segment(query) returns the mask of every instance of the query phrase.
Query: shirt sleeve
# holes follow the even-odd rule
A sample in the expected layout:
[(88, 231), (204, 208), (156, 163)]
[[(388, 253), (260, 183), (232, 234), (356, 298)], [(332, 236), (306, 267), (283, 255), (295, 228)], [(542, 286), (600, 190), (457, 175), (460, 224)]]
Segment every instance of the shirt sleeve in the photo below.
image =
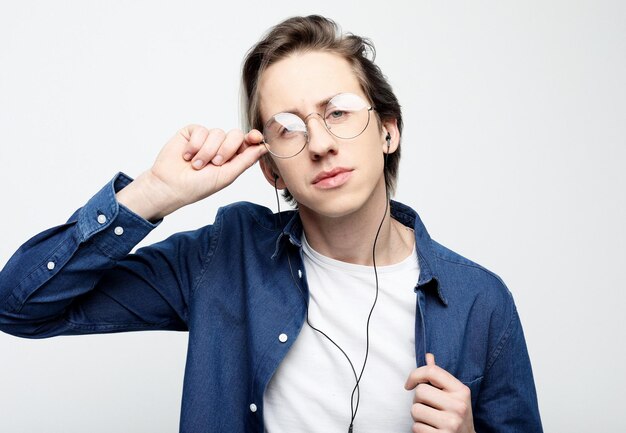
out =
[(21, 337), (38, 338), (65, 335), (145, 330), (187, 330), (187, 306), (195, 277), (200, 272), (210, 244), (211, 225), (193, 232), (178, 233), (159, 243), (140, 249), (134, 254), (128, 254), (160, 221), (153, 223), (142, 218), (117, 202), (115, 194), (133, 180), (120, 172), (115, 177), (62, 225), (51, 228), (33, 237), (20, 247), (0, 273), (0, 330)]
[(515, 305), (511, 298), (510, 313), (511, 318), (488, 362), (473, 415), (476, 433), (543, 433), (537, 401), (537, 397), (532, 370), (522, 327)]

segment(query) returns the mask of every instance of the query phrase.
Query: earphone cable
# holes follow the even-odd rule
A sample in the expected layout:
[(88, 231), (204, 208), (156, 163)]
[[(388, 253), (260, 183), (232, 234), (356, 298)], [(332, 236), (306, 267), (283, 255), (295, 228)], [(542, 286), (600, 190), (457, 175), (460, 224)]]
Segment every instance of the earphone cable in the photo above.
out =
[[(367, 363), (369, 352), (369, 327), (372, 314), (377, 302), (379, 294), (379, 281), (376, 263), (376, 246), (378, 238), (388, 212), (389, 204), (389, 192), (387, 186), (387, 180), (386, 173), (384, 171), (386, 200), (384, 213), (377, 229), (372, 248), (372, 258), (375, 277), (375, 298), (368, 315), (366, 327), (366, 351), (361, 371), (357, 378), (356, 371), (352, 362), (346, 352), (325, 333), (312, 325), (309, 320), (309, 302), (295, 277), (291, 263), (289, 251), (286, 251), (287, 258), (291, 276), (294, 283), (299, 290), (307, 306), (306, 317), (307, 324), (314, 330), (322, 335), (338, 348), (350, 365), (355, 378), (355, 385), (351, 394), (351, 421), (348, 429), (348, 433), (352, 433), (354, 421), (359, 408), (360, 398), (360, 383)], [(277, 203), (279, 224), (283, 227), (280, 208), (280, 202), (277, 189), (277, 181), (278, 177), (275, 174), (274, 179), (275, 192)], [(384, 157), (384, 166), (387, 167), (388, 151)], [(356, 406), (354, 403), (354, 396), (356, 392)], [(389, 147), (389, 135), (388, 137), (388, 149)]]

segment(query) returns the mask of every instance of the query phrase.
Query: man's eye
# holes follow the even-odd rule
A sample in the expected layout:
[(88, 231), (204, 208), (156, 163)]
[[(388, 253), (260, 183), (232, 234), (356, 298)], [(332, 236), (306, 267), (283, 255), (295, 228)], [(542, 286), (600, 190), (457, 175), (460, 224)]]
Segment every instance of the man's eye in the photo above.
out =
[(286, 127), (281, 127), (278, 133), (279, 136), (283, 137), (288, 136), (286, 137), (291, 136), (297, 133), (297, 127), (293, 126), (284, 126)]
[(340, 110), (334, 110), (328, 112), (327, 119), (333, 121), (339, 120), (343, 120), (347, 117), (348, 113), (346, 111)]

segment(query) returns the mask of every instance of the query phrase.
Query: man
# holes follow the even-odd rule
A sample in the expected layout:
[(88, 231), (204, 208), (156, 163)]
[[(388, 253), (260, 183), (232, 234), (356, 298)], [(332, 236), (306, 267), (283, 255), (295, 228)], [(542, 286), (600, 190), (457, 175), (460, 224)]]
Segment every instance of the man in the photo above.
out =
[[(415, 211), (390, 199), (397, 173), (402, 125), (399, 103), (381, 72), (368, 57), (372, 47), (359, 36), (339, 34), (334, 22), (318, 16), (292, 18), (277, 25), (249, 52), (242, 69), (249, 133), (192, 126), (183, 127), (164, 147), (151, 168), (133, 180), (120, 173), (64, 224), (35, 236), (20, 248), (0, 274), (0, 323), (4, 331), (19, 336), (38, 338), (60, 335), (162, 329), (190, 331), (180, 427), (182, 432), (347, 432), (540, 432), (541, 428), (532, 374), (521, 326), (511, 295), (497, 276), (431, 240)], [(258, 160), (269, 183), (297, 204), (297, 210), (275, 214), (252, 203), (238, 203), (220, 209), (213, 224), (192, 232), (181, 233), (129, 255), (130, 250), (167, 215), (226, 187)]]

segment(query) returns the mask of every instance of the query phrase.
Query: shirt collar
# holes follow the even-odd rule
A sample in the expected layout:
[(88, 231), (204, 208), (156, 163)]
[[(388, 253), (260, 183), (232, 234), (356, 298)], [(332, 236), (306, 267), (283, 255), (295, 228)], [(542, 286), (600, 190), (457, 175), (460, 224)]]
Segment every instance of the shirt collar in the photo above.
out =
[(432, 250), (433, 242), (422, 221), (416, 211), (402, 203), (391, 200), (391, 215), (398, 221), (408, 227), (413, 228), (415, 236), (415, 243), (420, 269), (420, 274), (416, 290), (423, 288), (425, 292), (434, 291), (441, 302), (447, 306), (448, 302), (443, 292), (438, 274), (437, 263), (437, 258)]
[[(398, 202), (390, 200), (391, 214), (395, 219), (404, 225), (414, 230), (415, 238), (415, 244), (420, 270), (419, 279), (415, 290), (423, 289), (426, 293), (433, 291), (442, 303), (447, 306), (448, 302), (444, 295), (437, 272), (437, 259), (432, 249), (432, 240), (418, 214), (410, 207)], [(290, 218), (276, 240), (275, 250), (272, 256), (273, 259), (279, 255), (285, 246), (287, 241), (298, 248), (302, 248), (301, 239), (303, 230), (299, 212), (295, 211), (287, 211), (285, 217)]]

